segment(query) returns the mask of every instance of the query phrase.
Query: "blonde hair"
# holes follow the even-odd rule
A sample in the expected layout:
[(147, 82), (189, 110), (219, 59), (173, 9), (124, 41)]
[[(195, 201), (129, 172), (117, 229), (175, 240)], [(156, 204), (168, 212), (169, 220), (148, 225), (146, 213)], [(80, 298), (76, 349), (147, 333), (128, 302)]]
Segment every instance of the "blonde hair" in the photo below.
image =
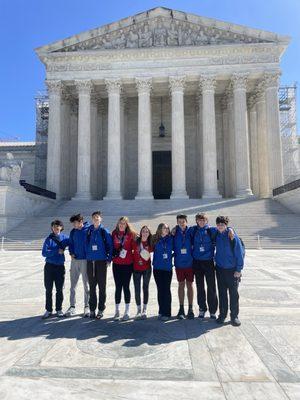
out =
[(116, 232), (119, 232), (119, 224), (120, 222), (124, 222), (126, 223), (125, 234), (130, 233), (134, 236), (134, 239), (137, 235), (137, 234), (133, 227), (129, 221), (129, 218), (127, 216), (123, 216), (118, 219), (115, 229)]

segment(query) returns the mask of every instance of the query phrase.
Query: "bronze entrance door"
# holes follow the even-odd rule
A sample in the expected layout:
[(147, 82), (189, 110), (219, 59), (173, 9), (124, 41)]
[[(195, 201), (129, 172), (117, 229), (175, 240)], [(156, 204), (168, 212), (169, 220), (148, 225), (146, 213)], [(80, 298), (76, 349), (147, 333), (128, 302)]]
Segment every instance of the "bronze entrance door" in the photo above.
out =
[(169, 199), (171, 194), (172, 188), (172, 178), (171, 155), (171, 151), (154, 151), (152, 160), (153, 170), (153, 195), (155, 199)]

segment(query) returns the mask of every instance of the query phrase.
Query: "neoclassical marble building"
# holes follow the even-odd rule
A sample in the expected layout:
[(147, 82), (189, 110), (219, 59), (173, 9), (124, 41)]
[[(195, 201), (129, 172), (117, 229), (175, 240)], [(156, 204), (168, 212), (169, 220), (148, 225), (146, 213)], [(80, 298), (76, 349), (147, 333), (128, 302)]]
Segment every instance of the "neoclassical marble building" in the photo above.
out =
[(271, 197), (273, 188), (283, 185), (281, 142), (279, 124), (278, 89), (280, 73), (280, 59), (289, 43), (289, 37), (164, 8), (156, 8), (36, 49), (37, 54), (46, 67), (49, 102), (48, 149), (47, 162), (47, 189), (56, 192), (58, 198), (93, 199), (110, 199), (193, 198), (242, 197), (254, 194), (261, 197)]

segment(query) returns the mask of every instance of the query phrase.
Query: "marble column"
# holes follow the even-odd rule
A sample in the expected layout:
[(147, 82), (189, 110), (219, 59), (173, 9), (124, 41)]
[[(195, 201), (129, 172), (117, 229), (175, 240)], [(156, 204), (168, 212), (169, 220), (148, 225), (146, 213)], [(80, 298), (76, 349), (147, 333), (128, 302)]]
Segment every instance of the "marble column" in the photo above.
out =
[(70, 104), (72, 100), (70, 93), (65, 91), (62, 96), (61, 111), (61, 145), (62, 151), (61, 158), (61, 199), (70, 199), (70, 162), (72, 156), (70, 146), (70, 122), (71, 106)]
[(269, 162), (268, 139), (266, 125), (266, 113), (265, 90), (264, 86), (261, 82), (257, 88), (256, 106), (257, 118), (257, 136), (258, 158), (259, 185), (259, 196), (262, 198), (267, 198), (271, 197)]
[(203, 162), (203, 191), (202, 198), (217, 198), (221, 197), (218, 190), (217, 183), (217, 152), (216, 137), (215, 92), (215, 86), (216, 82), (214, 76), (202, 76), (200, 79), (200, 89), (202, 93), (202, 108), (203, 130), (202, 152)]
[(232, 76), (234, 111), (234, 121), (235, 143), (236, 171), (236, 197), (252, 196), (252, 192), (250, 182), (250, 168), (249, 149), (248, 132), (247, 109), (246, 96), (247, 74), (235, 74)]
[(120, 107), (120, 103), (121, 83), (120, 79), (114, 78), (116, 79), (108, 79), (105, 81), (108, 93), (108, 155), (107, 172), (108, 170), (107, 179), (107, 192), (104, 199), (122, 199), (121, 190), (121, 130)]
[(69, 145), (70, 149), (70, 167), (69, 171), (70, 189), (70, 197), (74, 197), (76, 193), (77, 183), (77, 170), (78, 148), (78, 99), (73, 98), (70, 102), (70, 141)]
[(228, 103), (227, 102), (228, 120), (228, 147), (229, 167), (230, 171), (229, 175), (230, 179), (230, 190), (229, 188), (230, 197), (234, 197), (236, 192), (236, 158), (235, 143), (234, 120), (234, 113), (233, 96), (231, 83), (226, 90), (226, 95)]
[(75, 82), (78, 93), (79, 102), (78, 111), (78, 147), (77, 170), (77, 189), (75, 197), (72, 199), (85, 200), (89, 200), (92, 198), (91, 193), (91, 96), (92, 84), (91, 80), (79, 80)]
[(153, 199), (152, 188), (152, 147), (151, 124), (151, 103), (150, 96), (152, 85), (152, 78), (139, 78), (135, 80), (138, 93), (138, 192), (135, 199)]
[(230, 172), (230, 157), (229, 128), (229, 119), (228, 104), (228, 100), (229, 100), (227, 95), (224, 95), (221, 102), (222, 117), (223, 137), (223, 143), (224, 165), (224, 197), (230, 197), (231, 193)]
[(256, 98), (253, 94), (249, 99), (248, 103), (249, 117), (249, 123), (250, 155), (251, 177), (251, 184), (254, 195), (259, 195), (259, 173), (258, 169), (259, 165), (258, 155), (257, 130), (257, 119), (256, 102)]
[(266, 105), (266, 123), (269, 147), (271, 147), (272, 151), (270, 151), (269, 158), (270, 178), (271, 190), (284, 184), (283, 173), (282, 148), (280, 129), (279, 106), (278, 94), (279, 80), (279, 73), (275, 72), (276, 73), (269, 73), (264, 75)]
[(47, 80), (46, 84), (48, 88), (49, 104), (48, 138), (47, 151), (47, 181), (46, 186), (48, 190), (56, 193), (56, 198), (60, 200), (61, 194), (61, 154), (62, 148), (61, 143), (62, 137), (61, 130), (62, 126), (61, 121), (61, 111), (62, 89), (62, 82), (59, 80)]
[(98, 105), (101, 101), (97, 93), (92, 93), (91, 96), (91, 163), (90, 161), (91, 169), (91, 194), (93, 199), (99, 198), (99, 187), (101, 179), (100, 172), (101, 174), (101, 168), (98, 161), (99, 156), (98, 151), (98, 142), (100, 134), (100, 128), (98, 124)]
[(187, 199), (186, 184), (185, 157), (185, 141), (184, 118), (184, 96), (185, 76), (175, 76), (169, 78), (169, 84), (171, 93), (172, 109), (172, 190), (171, 199)]

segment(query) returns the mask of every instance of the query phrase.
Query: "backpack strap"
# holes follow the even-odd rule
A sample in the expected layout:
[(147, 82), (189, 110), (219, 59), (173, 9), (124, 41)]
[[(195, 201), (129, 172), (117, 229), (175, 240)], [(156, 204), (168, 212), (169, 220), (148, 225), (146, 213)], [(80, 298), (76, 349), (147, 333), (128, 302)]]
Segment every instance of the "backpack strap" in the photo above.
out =
[(61, 249), (65, 250), (64, 246), (63, 246), (61, 241), (53, 234), (53, 233), (49, 235), (49, 238), (53, 240), (58, 246)]

